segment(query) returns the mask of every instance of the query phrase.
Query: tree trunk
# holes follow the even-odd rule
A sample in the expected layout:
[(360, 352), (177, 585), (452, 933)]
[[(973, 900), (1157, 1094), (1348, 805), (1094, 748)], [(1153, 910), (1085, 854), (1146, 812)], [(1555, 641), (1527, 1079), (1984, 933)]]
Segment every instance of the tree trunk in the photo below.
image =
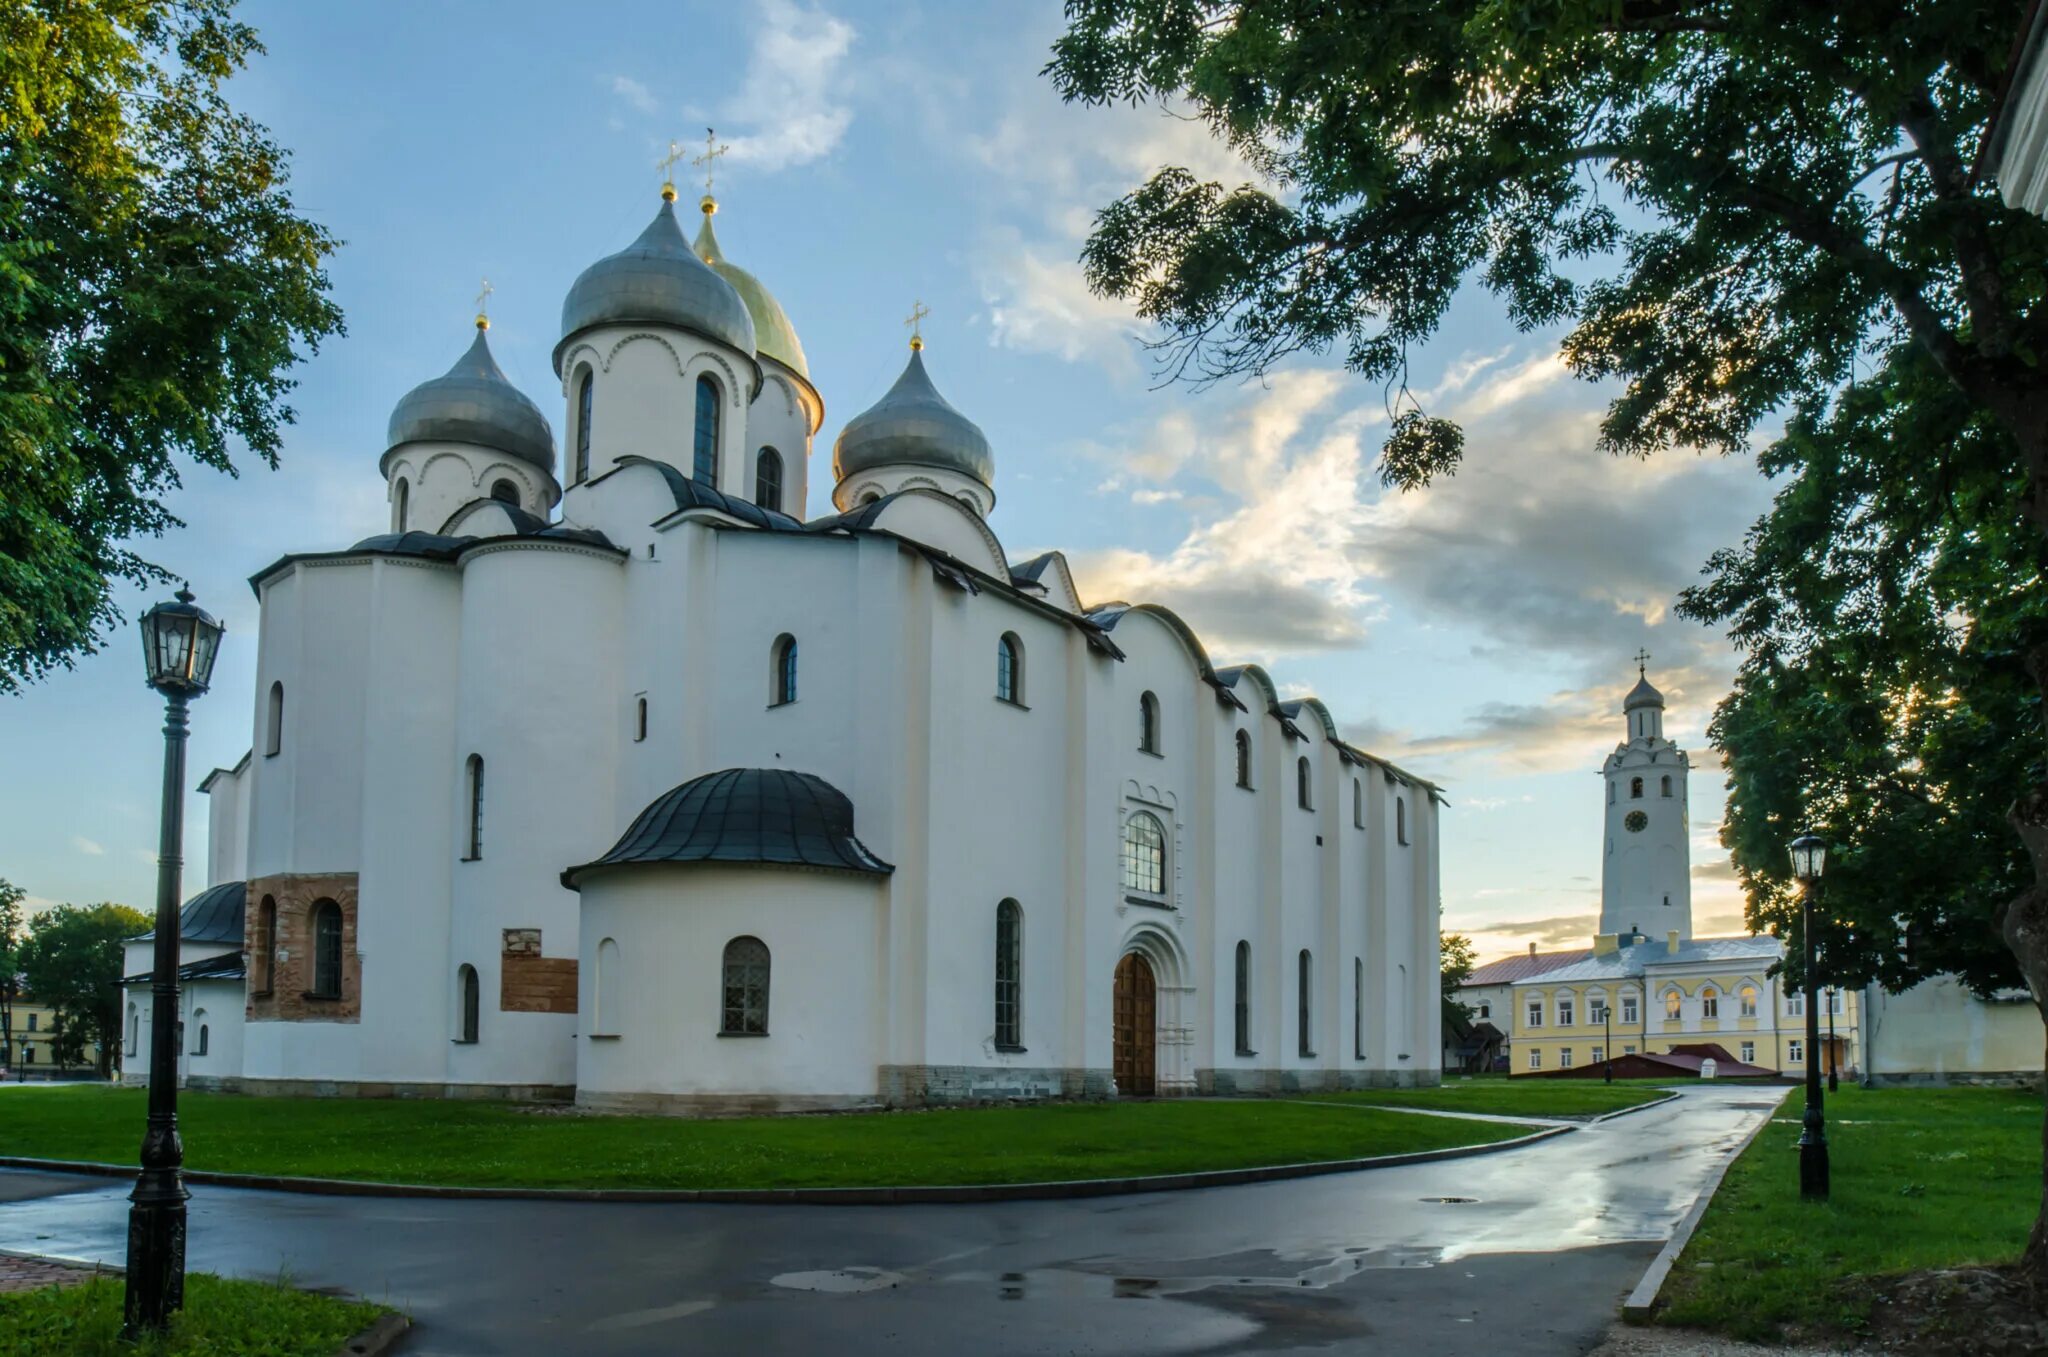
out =
[[(2016, 801), (2007, 817), (2026, 848), (2035, 872), (2035, 883), (2004, 907), (1999, 924), (2004, 941), (2017, 960), (2038, 1009), (2048, 1024), (2048, 784), (2037, 783)], [(2048, 1120), (2043, 1125), (2042, 1204), (2020, 1260), (2020, 1271), (2039, 1301), (2048, 1306)], [(2030, 673), (2048, 701), (2048, 641), (2031, 648), (2026, 659)]]

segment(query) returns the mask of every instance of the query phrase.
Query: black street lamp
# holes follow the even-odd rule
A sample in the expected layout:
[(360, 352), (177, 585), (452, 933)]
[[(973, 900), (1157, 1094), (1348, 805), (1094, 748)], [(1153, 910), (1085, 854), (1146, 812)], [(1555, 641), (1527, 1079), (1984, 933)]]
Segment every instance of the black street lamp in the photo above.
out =
[(1839, 1000), (1840, 989), (1831, 987), (1827, 992), (1828, 1005), (1827, 1010), (1828, 1033), (1827, 1046), (1828, 1072), (1828, 1092), (1833, 1093), (1838, 1091), (1838, 1075), (1839, 1057), (1835, 1031), (1835, 1015)]
[(1806, 1098), (1800, 1145), (1800, 1193), (1805, 1198), (1826, 1199), (1829, 1195), (1829, 1167), (1818, 1062), (1819, 1032), (1818, 992), (1816, 982), (1816, 950), (1813, 929), (1813, 902), (1823, 871), (1826, 845), (1820, 838), (1806, 833), (1789, 844), (1794, 874), (1802, 886), (1801, 915), (1802, 974), (1805, 999), (1805, 1050)]
[(1603, 997), (1602, 1015), (1605, 1026), (1605, 1037), (1606, 1045), (1602, 1048), (1605, 1059), (1604, 1082), (1610, 1085), (1613, 1081), (1612, 1066), (1612, 1008)]
[(141, 1171), (131, 1195), (123, 1334), (131, 1340), (166, 1327), (183, 1300), (187, 1191), (181, 1179), (182, 1147), (176, 1121), (176, 1049), (184, 785), (188, 701), (206, 691), (224, 627), (194, 603), (191, 591), (181, 588), (174, 602), (155, 605), (140, 618), (148, 685), (166, 697), (165, 746), (154, 945), (147, 1127), (141, 1149)]

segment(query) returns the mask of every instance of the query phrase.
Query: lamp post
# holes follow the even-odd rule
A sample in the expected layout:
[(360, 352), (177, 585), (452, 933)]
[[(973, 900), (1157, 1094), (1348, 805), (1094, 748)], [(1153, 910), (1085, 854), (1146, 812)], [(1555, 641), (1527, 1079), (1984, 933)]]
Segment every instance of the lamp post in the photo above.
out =
[(176, 1049), (183, 816), (188, 701), (206, 691), (224, 627), (194, 603), (191, 591), (181, 588), (174, 602), (154, 605), (140, 618), (148, 685), (166, 698), (165, 744), (153, 966), (147, 1126), (141, 1148), (141, 1170), (130, 1200), (123, 1334), (131, 1340), (165, 1328), (183, 1300), (187, 1191), (181, 1179), (182, 1147), (176, 1121)]
[(1840, 990), (1831, 986), (1827, 992), (1827, 1023), (1828, 1027), (1827, 1048), (1828, 1070), (1828, 1092), (1833, 1093), (1838, 1091), (1838, 1069), (1839, 1061), (1835, 1030), (1835, 1010), (1839, 1003)]
[(1802, 974), (1805, 999), (1805, 1108), (1800, 1141), (1800, 1188), (1802, 1197), (1825, 1200), (1829, 1195), (1829, 1168), (1822, 1095), (1817, 1058), (1819, 1042), (1818, 992), (1816, 982), (1816, 950), (1813, 931), (1813, 902), (1822, 874), (1827, 845), (1816, 836), (1806, 833), (1789, 844), (1794, 874), (1801, 884), (1801, 928)]
[(1603, 1050), (1605, 1070), (1604, 1075), (1604, 1082), (1610, 1085), (1613, 1081), (1612, 1066), (1612, 1008), (1603, 997), (1602, 1014), (1605, 1026), (1605, 1044)]

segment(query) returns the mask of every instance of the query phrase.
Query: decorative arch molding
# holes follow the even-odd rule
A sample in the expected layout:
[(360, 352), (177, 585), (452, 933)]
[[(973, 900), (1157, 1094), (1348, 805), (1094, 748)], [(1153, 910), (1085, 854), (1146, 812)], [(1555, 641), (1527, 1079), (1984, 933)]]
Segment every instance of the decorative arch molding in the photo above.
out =
[(1159, 1095), (1191, 1094), (1197, 1090), (1194, 1072), (1199, 1023), (1196, 975), (1186, 949), (1171, 930), (1150, 919), (1141, 919), (1121, 934), (1112, 967), (1131, 954), (1142, 956), (1152, 969), (1155, 985), (1155, 1081)]
[[(1000, 579), (1006, 579), (1008, 570), (1007, 559), (1000, 542), (982, 517), (924, 478), (914, 477), (893, 495), (884, 497), (891, 499), (913, 495), (940, 503), (973, 527), (990, 552), (991, 564), (983, 568)], [(887, 505), (873, 522), (873, 526), (887, 531)]]
[(682, 374), (686, 379), (704, 375), (713, 367), (717, 369), (719, 385), (727, 402), (734, 411), (743, 413), (746, 403), (741, 394), (742, 388), (734, 368), (718, 354), (707, 350), (694, 353), (685, 362)]
[(603, 353), (594, 345), (586, 341), (578, 341), (573, 347), (565, 352), (561, 360), (561, 393), (566, 400), (570, 394), (570, 388), (579, 366), (579, 360), (586, 357), (597, 371), (608, 371), (608, 361)]
[(793, 417), (803, 412), (801, 403), (792, 384), (778, 372), (771, 371), (764, 381), (760, 395), (756, 395), (756, 403), (766, 395), (771, 386), (780, 392), (784, 398), (785, 412)]
[(927, 489), (944, 494), (937, 481), (923, 476), (913, 475), (905, 479), (899, 488), (900, 492), (915, 489)]

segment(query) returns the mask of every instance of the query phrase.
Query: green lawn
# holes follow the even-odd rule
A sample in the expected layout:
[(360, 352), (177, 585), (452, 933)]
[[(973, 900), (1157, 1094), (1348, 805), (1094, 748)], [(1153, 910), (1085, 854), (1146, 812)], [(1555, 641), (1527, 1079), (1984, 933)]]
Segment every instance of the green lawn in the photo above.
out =
[(1492, 1114), (1549, 1117), (1591, 1117), (1644, 1104), (1665, 1097), (1669, 1089), (1663, 1085), (1619, 1082), (1611, 1086), (1597, 1080), (1512, 1079), (1504, 1076), (1449, 1077), (1441, 1087), (1309, 1094), (1309, 1098), (1374, 1106), (1407, 1107)]
[(2040, 1202), (2043, 1102), (2037, 1093), (1986, 1089), (1858, 1089), (1847, 1086), (1826, 1101), (1833, 1195), (1826, 1203), (1807, 1203), (1798, 1196), (1796, 1145), (1803, 1102), (1797, 1091), (1730, 1171), (1667, 1284), (1659, 1322), (1715, 1329), (1753, 1340), (1776, 1341), (1786, 1327), (1834, 1335), (1858, 1334), (1869, 1319), (1872, 1289), (1863, 1279), (1912, 1270), (2010, 1261), (2020, 1253)]
[(121, 1279), (104, 1277), (79, 1285), (0, 1295), (0, 1357), (329, 1357), (383, 1312), (384, 1307), (304, 1292), (279, 1284), (229, 1280), (201, 1273), (187, 1276), (185, 1306), (165, 1337), (132, 1346), (119, 1341), (125, 1291)]
[[(1354, 1158), (1484, 1143), (1523, 1134), (1523, 1127), (1276, 1101), (1176, 1101), (722, 1120), (578, 1115), (488, 1103), (429, 1100), (283, 1099), (186, 1092), (179, 1100), (188, 1168), (409, 1183), (490, 1186), (717, 1188), (822, 1187), (1071, 1180)], [(0, 1147), (24, 1157), (130, 1162), (137, 1152), (145, 1109), (143, 1091), (80, 1086), (0, 1097)]]

